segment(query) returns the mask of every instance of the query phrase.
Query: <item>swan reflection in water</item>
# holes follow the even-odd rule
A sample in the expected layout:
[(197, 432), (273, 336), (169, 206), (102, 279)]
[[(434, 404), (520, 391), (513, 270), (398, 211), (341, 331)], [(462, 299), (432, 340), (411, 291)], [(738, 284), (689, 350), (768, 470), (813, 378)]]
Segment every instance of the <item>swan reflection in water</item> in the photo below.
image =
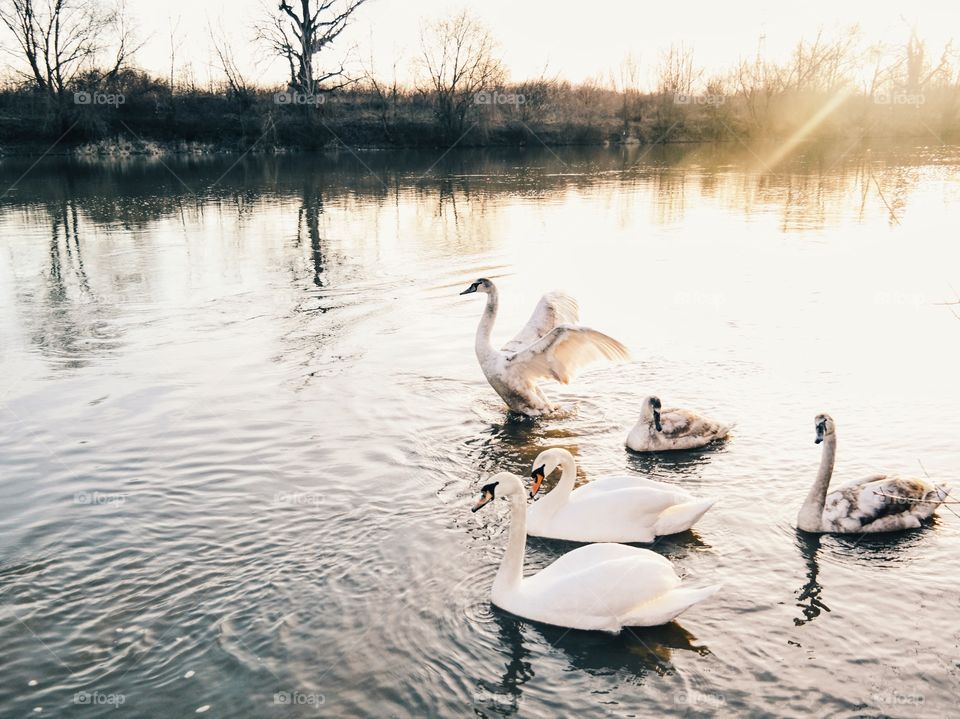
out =
[(570, 669), (598, 676), (615, 673), (636, 684), (641, 684), (648, 673), (664, 676), (674, 671), (673, 654), (677, 651), (689, 651), (701, 656), (710, 655), (709, 648), (699, 644), (694, 636), (675, 621), (658, 627), (629, 628), (617, 635), (573, 630), (524, 620), (492, 606), (492, 616), (498, 625), (500, 644), (506, 656), (502, 675), (497, 679), (479, 679), (474, 695), (474, 707), (478, 715), (512, 716), (519, 713), (524, 685), (536, 675), (534, 654), (561, 650), (569, 661)]
[(801, 609), (803, 617), (794, 617), (794, 625), (800, 626), (818, 617), (822, 611), (830, 611), (829, 607), (820, 600), (820, 596), (822, 588), (818, 581), (819, 567), (817, 557), (821, 544), (821, 535), (797, 531), (797, 545), (806, 564), (806, 582), (797, 592), (797, 604)]
[(796, 544), (806, 565), (806, 581), (796, 592), (797, 606), (801, 608), (802, 617), (794, 617), (794, 625), (801, 626), (816, 619), (823, 612), (831, 612), (830, 608), (822, 599), (822, 586), (819, 580), (820, 565), (818, 555), (825, 541), (829, 542), (829, 549), (844, 561), (852, 563), (863, 561), (880, 562), (877, 566), (893, 566), (908, 559), (908, 551), (923, 542), (931, 529), (940, 521), (936, 514), (928, 523), (930, 527), (879, 534), (848, 535), (825, 535), (796, 531)]

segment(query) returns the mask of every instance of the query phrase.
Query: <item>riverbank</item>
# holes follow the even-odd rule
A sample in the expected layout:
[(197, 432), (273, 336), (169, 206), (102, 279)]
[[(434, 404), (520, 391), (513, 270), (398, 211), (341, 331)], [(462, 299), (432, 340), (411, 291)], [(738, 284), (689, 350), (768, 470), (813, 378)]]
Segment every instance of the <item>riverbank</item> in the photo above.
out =
[(562, 83), (526, 83), (467, 98), (455, 123), (441, 123), (431, 94), (364, 87), (307, 97), (294, 93), (264, 91), (173, 90), (148, 78), (134, 76), (102, 92), (77, 91), (55, 99), (28, 89), (0, 90), (0, 155), (78, 154), (95, 156), (314, 151), (343, 147), (374, 149), (415, 148), (631, 145), (771, 139), (922, 138), (944, 142), (960, 139), (956, 98), (949, 92), (929, 92), (912, 104), (883, 97), (849, 93), (839, 99), (819, 93), (783, 93), (758, 106), (754, 99), (738, 94), (689, 95), (664, 93), (626, 94), (600, 87)]

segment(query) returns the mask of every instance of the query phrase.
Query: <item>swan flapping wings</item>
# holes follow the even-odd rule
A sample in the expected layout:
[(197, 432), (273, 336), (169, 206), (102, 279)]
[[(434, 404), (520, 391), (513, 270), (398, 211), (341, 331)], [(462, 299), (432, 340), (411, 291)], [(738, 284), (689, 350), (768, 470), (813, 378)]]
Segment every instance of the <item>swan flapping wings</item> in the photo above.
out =
[(480, 293), (487, 295), (486, 307), (477, 328), (475, 351), (482, 370), (489, 383), (512, 411), (531, 417), (547, 414), (556, 409), (536, 385), (537, 379), (556, 379), (563, 383), (569, 382), (577, 369), (595, 360), (624, 360), (628, 358), (627, 350), (622, 344), (608, 336), (578, 324), (579, 314), (577, 303), (563, 292), (551, 292), (542, 297), (524, 328), (499, 351), (494, 349), (490, 340), (499, 304), (497, 287), (490, 279), (480, 278), (471, 284), (461, 295)]
[(579, 308), (577, 302), (570, 296), (562, 292), (556, 291), (543, 295), (530, 318), (521, 331), (503, 347), (502, 351), (508, 354), (515, 353), (528, 347), (560, 325), (567, 324), (576, 325), (579, 321)]
[(524, 373), (531, 378), (543, 378), (554, 379), (565, 384), (570, 382), (576, 370), (595, 361), (602, 360), (620, 361), (629, 359), (629, 353), (623, 344), (607, 335), (587, 327), (565, 324), (556, 327), (524, 349), (518, 351), (507, 359), (507, 366), (522, 366)]

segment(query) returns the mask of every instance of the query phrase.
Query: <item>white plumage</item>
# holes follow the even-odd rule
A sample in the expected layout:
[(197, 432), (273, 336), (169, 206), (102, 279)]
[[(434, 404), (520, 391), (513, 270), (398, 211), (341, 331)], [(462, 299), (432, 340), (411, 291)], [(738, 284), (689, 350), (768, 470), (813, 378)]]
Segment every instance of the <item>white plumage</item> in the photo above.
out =
[(560, 467), (563, 473), (555, 488), (529, 507), (527, 514), (528, 535), (582, 542), (652, 542), (657, 537), (687, 531), (712, 507), (716, 500), (697, 498), (670, 485), (640, 477), (628, 476), (599, 478), (575, 490), (576, 468), (574, 457), (566, 449), (555, 448), (543, 451), (533, 463), (532, 477), (534, 481), (532, 493), (536, 494), (544, 478)]
[(704, 600), (719, 590), (719, 586), (696, 589), (681, 588), (681, 582), (669, 560), (649, 550), (612, 543), (591, 544), (566, 553), (547, 567), (528, 577), (522, 576), (526, 537), (525, 490), (520, 478), (508, 473), (494, 475), (484, 487), (475, 511), (499, 496), (508, 497), (511, 513), (508, 545), (492, 587), (492, 600), (495, 605), (518, 616), (553, 625), (577, 629), (616, 632), (627, 626), (653, 626), (667, 623), (693, 605)]
[(488, 279), (480, 278), (461, 294), (482, 293), (487, 295), (487, 302), (476, 333), (475, 351), (482, 370), (489, 383), (513, 411), (529, 416), (540, 416), (555, 409), (537, 385), (537, 381), (553, 379), (567, 384), (579, 368), (602, 359), (617, 361), (628, 359), (627, 350), (621, 343), (598, 331), (578, 325), (578, 308), (575, 301), (564, 293), (552, 292), (542, 297), (524, 328), (498, 352), (491, 344), (491, 334), (498, 310), (498, 294), (495, 285)]

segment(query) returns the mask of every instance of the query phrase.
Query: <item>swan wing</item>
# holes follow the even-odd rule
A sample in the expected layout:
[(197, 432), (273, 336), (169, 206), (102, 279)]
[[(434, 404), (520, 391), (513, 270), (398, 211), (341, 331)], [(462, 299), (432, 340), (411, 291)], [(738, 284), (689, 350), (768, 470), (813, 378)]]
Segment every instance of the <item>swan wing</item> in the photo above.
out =
[(606, 477), (591, 481), (575, 489), (573, 494), (577, 498), (585, 498), (594, 494), (603, 494), (621, 489), (646, 488), (672, 492), (676, 494), (683, 494), (689, 498), (690, 497), (673, 485), (638, 476), (622, 476), (618, 477)]
[(578, 496), (579, 492), (574, 492), (568, 503), (558, 514), (570, 512), (570, 519), (589, 526), (593, 525), (601, 527), (612, 524), (624, 523), (628, 526), (646, 516), (650, 516), (655, 520), (660, 513), (669, 508), (691, 500), (691, 496), (676, 491), (645, 487), (625, 487), (611, 491), (595, 492)]
[(555, 291), (546, 294), (540, 299), (527, 323), (516, 336), (505, 345), (501, 350), (507, 353), (515, 353), (529, 346), (558, 326), (564, 324), (576, 324), (579, 320), (579, 309), (576, 301), (564, 292)]
[(549, 573), (573, 574), (597, 564), (616, 559), (641, 557), (648, 561), (658, 564), (663, 568), (673, 571), (673, 565), (667, 558), (651, 550), (617, 543), (595, 543), (579, 547), (561, 556), (534, 577)]
[(932, 515), (944, 495), (931, 483), (923, 480), (880, 475), (849, 483), (827, 495), (823, 513), (823, 520), (835, 529), (845, 532), (875, 532), (919, 527), (920, 521)]
[(831, 494), (856, 487), (866, 484), (883, 480), (887, 478), (887, 475), (879, 474), (877, 475), (871, 475), (858, 479), (845, 482), (835, 487), (834, 492), (831, 492)]
[(577, 369), (599, 360), (623, 361), (629, 358), (628, 351), (622, 343), (602, 333), (587, 327), (572, 325), (560, 325), (538, 340), (506, 359), (507, 365), (521, 369), (528, 379), (542, 378), (553, 379), (565, 384), (569, 382)]
[(670, 438), (688, 437), (695, 438), (711, 438), (725, 435), (729, 428), (713, 420), (686, 409), (673, 408), (661, 412), (662, 431), (665, 437)]
[[(537, 574), (524, 580), (524, 595), (533, 600), (559, 624), (582, 621), (580, 617), (609, 618), (619, 625), (619, 619), (638, 607), (657, 600), (680, 585), (680, 580), (669, 561), (654, 552), (624, 545), (595, 544), (573, 550)], [(607, 550), (612, 547), (621, 547), (632, 552)]]

